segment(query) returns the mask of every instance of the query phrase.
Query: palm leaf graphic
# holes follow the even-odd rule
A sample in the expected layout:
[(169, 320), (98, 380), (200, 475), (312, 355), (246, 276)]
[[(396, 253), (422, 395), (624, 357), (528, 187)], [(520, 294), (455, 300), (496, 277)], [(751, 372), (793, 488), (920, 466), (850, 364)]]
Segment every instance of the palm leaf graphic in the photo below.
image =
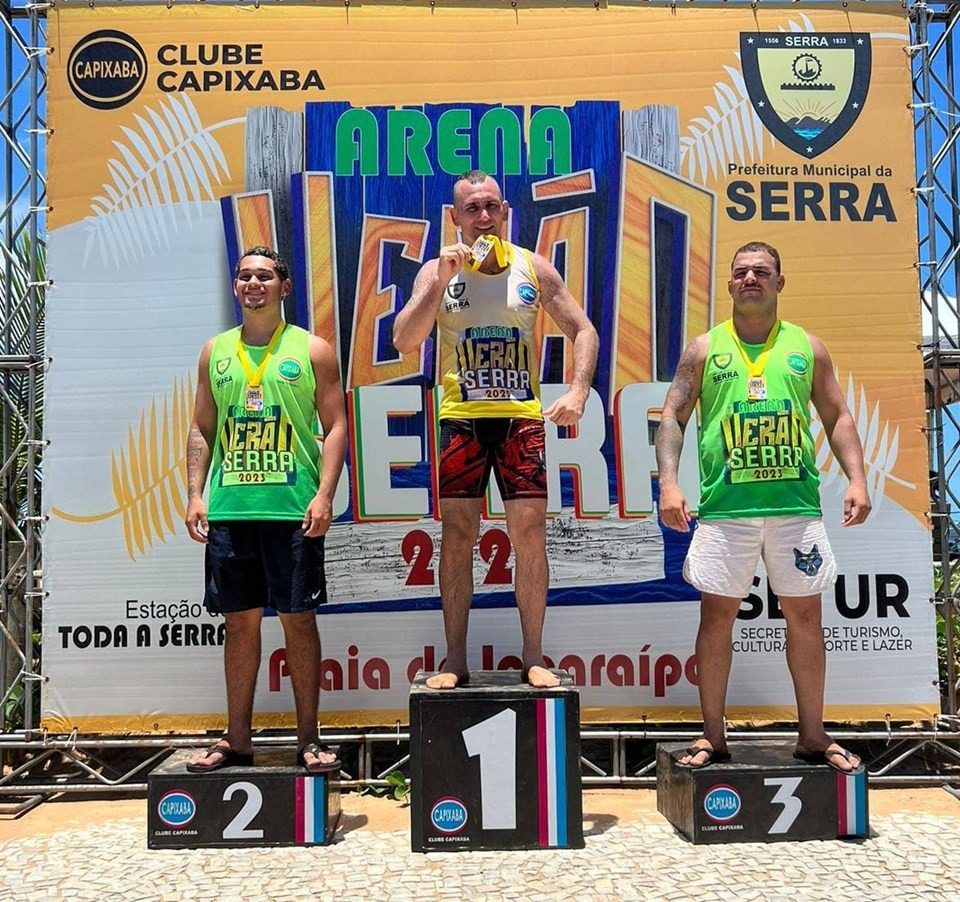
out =
[(106, 161), (110, 180), (102, 185), (102, 193), (94, 196), (90, 205), (92, 213), (85, 218), (88, 233), (84, 257), (85, 264), (96, 246), (103, 265), (121, 265), (142, 260), (157, 247), (169, 247), (171, 232), (179, 231), (178, 215), (191, 225), (202, 201), (216, 199), (215, 184), (220, 185), (230, 175), (226, 157), (212, 133), (219, 128), (244, 122), (244, 118), (235, 118), (205, 128), (189, 94), (167, 96), (159, 101), (158, 110), (148, 107), (133, 116), (136, 127), (120, 126), (125, 140), (112, 140), (119, 156)]
[[(864, 387), (857, 391), (852, 374), (848, 374), (846, 403), (854, 418), (863, 447), (868, 490), (875, 510), (881, 508), (887, 479), (912, 490), (916, 486), (893, 475), (899, 451), (899, 427), (894, 428), (891, 433), (889, 422), (882, 421), (879, 401), (870, 406)], [(818, 416), (813, 416), (810, 423), (815, 445), (817, 467), (821, 473), (821, 481), (824, 486), (832, 486), (835, 492), (843, 493), (846, 483), (842, 467), (830, 448), (823, 425)]]
[[(713, 87), (714, 104), (705, 105), (703, 116), (695, 116), (687, 126), (687, 134), (680, 138), (681, 170), (688, 179), (704, 184), (720, 175), (730, 163), (747, 164), (763, 159), (765, 142), (773, 145), (773, 136), (768, 134), (750, 100), (745, 81), (740, 68), (724, 65), (727, 79), (716, 82)], [(806, 15), (800, 15), (800, 21), (789, 20), (786, 30), (794, 32), (812, 32), (817, 29)]]
[(176, 533), (185, 513), (187, 482), (185, 446), (192, 415), (194, 386), (192, 376), (186, 379), (176, 379), (171, 392), (159, 406), (154, 399), (142, 413), (135, 428), (129, 426), (125, 443), (119, 450), (111, 453), (110, 477), (117, 508), (101, 513), (89, 515), (68, 513), (54, 506), (50, 514), (71, 522), (84, 523), (98, 522), (120, 515), (126, 552), (132, 560), (145, 555), (155, 542), (165, 543), (167, 537)]

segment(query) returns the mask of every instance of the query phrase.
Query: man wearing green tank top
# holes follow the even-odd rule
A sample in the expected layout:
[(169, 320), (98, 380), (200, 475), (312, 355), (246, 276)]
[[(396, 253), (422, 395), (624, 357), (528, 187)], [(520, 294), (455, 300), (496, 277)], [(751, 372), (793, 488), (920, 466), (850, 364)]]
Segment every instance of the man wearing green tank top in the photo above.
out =
[[(291, 289), (288, 266), (272, 249), (256, 246), (243, 254), (237, 264), (234, 290), (242, 312), (242, 325), (212, 338), (201, 351), (194, 416), (187, 441), (188, 500), (185, 520), (190, 537), (205, 545), (205, 604), (209, 612), (225, 616), (226, 632), (224, 651), (228, 721), (226, 734), (186, 765), (191, 772), (210, 772), (226, 766), (253, 764), (251, 729), (255, 688), (261, 657), (261, 622), (265, 605), (276, 609), (284, 634), (287, 667), (292, 682), (297, 718), (298, 762), (312, 772), (336, 771), (340, 763), (334, 753), (319, 742), (318, 722), (320, 647), (315, 608), (326, 600), (323, 539), (332, 522), (332, 501), (346, 453), (346, 418), (336, 356), (327, 341), (283, 321), (282, 302)], [(324, 438), (321, 461), (317, 432), (318, 417)], [(210, 471), (209, 502), (202, 495)]]
[(861, 444), (835, 376), (832, 361), (822, 340), (778, 318), (778, 297), (785, 283), (777, 250), (764, 242), (751, 242), (734, 253), (728, 287), (733, 303), (732, 318), (695, 339), (683, 352), (666, 399), (656, 441), (662, 523), (675, 530), (689, 532), (692, 516), (676, 480), (684, 429), (697, 403), (700, 408), (698, 441), (701, 481), (699, 520), (684, 567), (684, 577), (701, 592), (700, 624), (696, 644), (699, 693), (704, 726), (703, 735), (676, 758), (679, 765), (696, 769), (729, 758), (724, 731), (726, 693), (732, 658), (732, 629), (742, 600), (751, 590), (758, 560), (762, 558), (787, 624), (786, 655), (797, 701), (799, 732), (795, 753), (798, 758), (825, 763), (845, 773), (859, 768), (860, 759), (833, 741), (823, 727), (825, 656), (821, 623), (821, 593), (836, 580), (836, 564), (821, 517), (818, 474), (809, 422), (809, 403), (816, 408), (831, 448), (849, 480), (841, 526), (862, 524), (870, 511)]

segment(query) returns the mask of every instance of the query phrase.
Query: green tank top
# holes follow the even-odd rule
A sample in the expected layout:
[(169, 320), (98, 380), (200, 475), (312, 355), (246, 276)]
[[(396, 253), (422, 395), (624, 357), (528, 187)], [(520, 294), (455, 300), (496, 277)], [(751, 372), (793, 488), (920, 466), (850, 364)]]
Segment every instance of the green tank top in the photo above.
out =
[[(808, 335), (801, 327), (782, 321), (763, 368), (766, 399), (748, 400), (749, 369), (726, 321), (709, 331), (709, 346), (703, 370), (700, 399), (699, 442), (701, 489), (699, 516), (704, 519), (716, 519), (779, 516), (820, 516), (819, 477), (815, 461), (814, 445), (809, 426), (809, 409), (813, 380), (814, 355)], [(764, 346), (742, 344), (751, 362), (756, 362)]]
[[(209, 375), (217, 412), (217, 437), (212, 457), (208, 510), (208, 520), (300, 520), (318, 488), (320, 471), (315, 393), (315, 377), (309, 354), (309, 332), (287, 324), (262, 376), (263, 401), (261, 410), (247, 410), (245, 397), (247, 379), (237, 352), (240, 335), (240, 326), (216, 336), (209, 363)], [(244, 345), (254, 367), (258, 367), (268, 348)]]

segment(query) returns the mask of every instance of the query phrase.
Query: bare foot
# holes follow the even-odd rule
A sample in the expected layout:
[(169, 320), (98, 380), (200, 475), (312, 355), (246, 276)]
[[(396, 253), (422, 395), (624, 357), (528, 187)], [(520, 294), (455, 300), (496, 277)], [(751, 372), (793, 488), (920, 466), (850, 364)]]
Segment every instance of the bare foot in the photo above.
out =
[(453, 689), (467, 682), (466, 675), (450, 671), (442, 671), (427, 678), (426, 683), (427, 688), (439, 690), (446, 690)]
[(560, 685), (560, 678), (555, 674), (543, 666), (538, 665), (534, 665), (524, 670), (523, 679), (534, 688), (554, 688)]

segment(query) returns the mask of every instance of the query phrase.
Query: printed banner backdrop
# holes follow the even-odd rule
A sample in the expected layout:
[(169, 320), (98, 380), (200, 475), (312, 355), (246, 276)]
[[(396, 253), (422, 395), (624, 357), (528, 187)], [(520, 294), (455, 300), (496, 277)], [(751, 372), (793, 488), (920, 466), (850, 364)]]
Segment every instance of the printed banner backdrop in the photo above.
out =
[[(658, 524), (653, 433), (682, 347), (730, 313), (726, 284), (732, 251), (747, 240), (765, 239), (780, 248), (786, 280), (781, 313), (825, 339), (864, 443), (874, 514), (862, 528), (839, 529), (845, 480), (815, 422), (825, 516), (840, 563), (840, 579), (823, 600), (828, 656), (827, 716), (835, 720), (928, 720), (939, 712), (923, 405), (913, 183), (914, 158), (906, 16), (897, 4), (842, 11), (792, 5), (781, 8), (483, 8), (117, 7), (59, 6), (50, 12), (49, 116), (50, 273), (45, 471), (43, 724), (55, 732), (211, 730), (224, 722), (223, 622), (202, 609), (203, 551), (184, 531), (185, 443), (202, 343), (238, 320), (229, 276), (241, 247), (276, 243), (293, 263), (295, 291), (286, 316), (331, 341), (337, 349), (350, 417), (350, 447), (327, 550), (330, 603), (317, 610), (323, 641), (321, 718), (327, 726), (405, 722), (409, 682), (418, 667), (437, 668), (444, 649), (437, 576), (441, 524), (432, 498), (437, 440), (434, 345), (400, 356), (389, 335), (420, 265), (456, 236), (447, 212), (456, 175), (476, 166), (498, 174), (511, 207), (509, 237), (554, 261), (601, 335), (599, 368), (583, 422), (570, 432), (548, 425), (550, 588), (545, 650), (580, 685), (584, 720), (617, 722), (699, 720), (694, 652), (699, 600), (680, 574), (689, 539)], [(795, 717), (784, 653), (785, 622), (761, 575), (736, 624), (730, 717), (755, 722)], [(519, 627), (512, 590), (513, 553), (495, 490), (477, 547), (470, 639), (473, 669), (518, 667)], [(292, 725), (292, 697), (278, 618), (267, 616), (256, 705), (258, 726)], [(571, 367), (570, 343), (545, 315), (536, 333), (546, 402), (560, 394)], [(680, 477), (692, 505), (699, 496), (692, 427)]]

